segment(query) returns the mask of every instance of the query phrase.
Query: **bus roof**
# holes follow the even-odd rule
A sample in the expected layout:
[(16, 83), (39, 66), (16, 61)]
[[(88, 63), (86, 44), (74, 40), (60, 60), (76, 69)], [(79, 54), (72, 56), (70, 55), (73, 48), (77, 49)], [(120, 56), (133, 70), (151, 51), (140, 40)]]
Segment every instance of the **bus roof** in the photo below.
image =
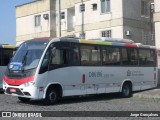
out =
[(0, 44), (0, 48), (3, 48), (14, 49), (16, 48), (16, 46), (5, 44)]
[(54, 41), (64, 41), (69, 42), (82, 43), (93, 44), (102, 45), (117, 46), (132, 47), (136, 48), (134, 47), (141, 48), (150, 48), (154, 49), (157, 47), (149, 45), (144, 45), (140, 43), (134, 43), (134, 41), (129, 39), (123, 39), (113, 38), (109, 39), (111, 38), (103, 39), (95, 39), (83, 40), (78, 38), (74, 38), (60, 37), (62, 38), (51, 39)]

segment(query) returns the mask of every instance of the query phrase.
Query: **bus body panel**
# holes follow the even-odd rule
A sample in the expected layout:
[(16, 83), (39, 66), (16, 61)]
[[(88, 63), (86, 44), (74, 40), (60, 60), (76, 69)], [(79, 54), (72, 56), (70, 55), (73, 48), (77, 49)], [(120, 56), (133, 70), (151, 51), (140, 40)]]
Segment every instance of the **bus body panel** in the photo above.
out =
[[(45, 86), (50, 83), (59, 83), (63, 88), (63, 96), (77, 95), (90, 94), (106, 93), (115, 92), (120, 92), (122, 86), (125, 81), (131, 81), (133, 86), (133, 91), (148, 89), (154, 87), (156, 87), (157, 80), (154, 80), (154, 73), (156, 72), (153, 67), (94, 67), (94, 70), (93, 67), (63, 67), (65, 68), (61, 68), (53, 70), (48, 72), (48, 78)], [(85, 82), (83, 82), (83, 75), (85, 75)], [(44, 83), (38, 80), (37, 78), (37, 82)], [(46, 76), (45, 79), (46, 81)]]
[[(130, 68), (122, 67), (117, 68), (111, 67), (97, 67), (93, 69), (93, 67), (67, 67), (63, 68), (57, 69), (50, 71), (38, 76), (35, 80), (36, 85), (35, 86), (25, 87), (23, 85), (17, 86), (8, 86), (6, 87), (13, 88), (23, 89), (22, 92), (29, 92), (32, 96), (28, 96), (12, 94), (12, 95), (17, 96), (25, 97), (35, 99), (44, 99), (48, 87), (52, 84), (60, 84), (62, 87), (63, 92), (63, 96), (68, 96), (81, 95), (90, 94), (107, 93), (120, 92), (122, 86), (125, 81), (127, 81), (131, 80), (131, 81), (133, 85), (133, 91), (142, 90), (151, 88), (156, 87), (156, 84), (157, 80), (154, 80), (154, 74), (155, 72), (153, 68), (151, 67), (142, 68), (138, 67), (128, 67)], [(127, 76), (127, 73), (129, 69), (131, 71), (131, 75)], [(85, 75), (85, 81), (83, 84), (83, 75)], [(39, 90), (40, 86), (41, 87), (45, 88), (41, 91)], [(146, 74), (149, 73), (151, 74)], [(67, 77), (70, 76), (69, 78)]]

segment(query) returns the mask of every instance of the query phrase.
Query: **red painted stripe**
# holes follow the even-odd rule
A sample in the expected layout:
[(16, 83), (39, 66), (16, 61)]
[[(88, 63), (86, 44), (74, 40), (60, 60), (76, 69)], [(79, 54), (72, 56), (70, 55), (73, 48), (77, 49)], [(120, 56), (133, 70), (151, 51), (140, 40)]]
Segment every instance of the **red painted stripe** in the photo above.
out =
[(155, 54), (156, 58), (156, 67), (158, 67), (158, 50), (156, 48), (155, 52), (156, 56)]
[(156, 73), (154, 73), (154, 80), (156, 80)]
[(8, 78), (8, 77), (4, 75), (3, 79), (7, 84), (12, 85), (18, 86), (27, 82), (33, 81), (34, 80), (34, 76), (32, 76), (20, 79), (14, 79)]
[(82, 83), (85, 83), (85, 74), (83, 74), (82, 77)]
[(126, 47), (137, 47), (137, 45), (135, 44), (125, 44)]

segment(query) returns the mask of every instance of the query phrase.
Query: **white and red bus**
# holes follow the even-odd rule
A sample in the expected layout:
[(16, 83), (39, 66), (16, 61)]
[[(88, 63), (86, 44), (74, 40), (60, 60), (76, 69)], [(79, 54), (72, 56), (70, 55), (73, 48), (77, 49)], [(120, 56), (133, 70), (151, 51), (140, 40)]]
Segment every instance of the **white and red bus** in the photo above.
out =
[(11, 59), (16, 48), (16, 47), (11, 45), (5, 44), (0, 44), (0, 89), (1, 91), (3, 87), (2, 83), (3, 79), (3, 76), (8, 65), (10, 61), (10, 59)]
[(155, 47), (138, 44), (132, 42), (132, 41), (121, 39), (86, 40), (82, 40), (75, 38), (67, 38), (57, 38), (45, 40), (33, 40), (27, 41), (21, 44), (9, 65), (6, 71), (5, 75), (3, 79), (3, 89), (5, 94), (10, 95), (18, 96), (19, 100), (23, 102), (29, 101), (31, 99), (43, 99), (45, 103), (54, 104), (59, 98), (67, 96), (71, 96), (91, 94), (111, 93), (116, 92), (120, 92), (123, 97), (130, 97), (133, 91), (145, 90), (146, 89), (153, 88), (157, 86), (157, 53)]

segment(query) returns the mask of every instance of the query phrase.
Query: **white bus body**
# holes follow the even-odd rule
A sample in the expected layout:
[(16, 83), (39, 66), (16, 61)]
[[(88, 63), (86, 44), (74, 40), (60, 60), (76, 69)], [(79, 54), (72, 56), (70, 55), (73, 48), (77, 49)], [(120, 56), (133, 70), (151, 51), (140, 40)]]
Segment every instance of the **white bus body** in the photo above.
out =
[[(68, 96), (82, 95), (89, 94), (111, 93), (116, 92), (121, 92), (123, 97), (127, 97), (131, 96), (132, 91), (136, 91), (148, 89), (153, 88), (157, 86), (157, 55), (155, 47), (148, 46), (138, 45), (134, 43), (126, 43), (110, 42), (102, 41), (82, 40), (71, 38), (57, 38), (49, 41), (43, 41), (41, 45), (44, 45), (40, 53), (39, 58), (32, 60), (27, 67), (27, 62), (23, 62), (24, 60), (29, 61), (28, 56), (32, 53), (33, 47), (35, 51), (41, 47), (36, 48), (31, 46), (26, 47), (27, 51), (23, 56), (22, 61), (18, 61), (17, 57), (22, 48), (20, 47), (17, 51), (15, 55), (8, 68), (4, 77), (3, 88), (5, 94), (17, 96), (22, 101), (28, 101), (31, 99), (43, 99), (47, 103), (52, 104), (56, 102), (58, 98)], [(74, 63), (74, 52), (78, 53), (78, 58), (76, 58), (79, 63)], [(26, 46), (35, 40), (33, 40), (22, 44), (22, 46), (26, 44)], [(92, 55), (86, 55), (90, 52)], [(135, 54), (131, 55), (134, 50)], [(39, 43), (38, 39), (36, 42)], [(34, 66), (32, 69), (31, 65)], [(125, 53), (126, 50), (127, 56)]]

